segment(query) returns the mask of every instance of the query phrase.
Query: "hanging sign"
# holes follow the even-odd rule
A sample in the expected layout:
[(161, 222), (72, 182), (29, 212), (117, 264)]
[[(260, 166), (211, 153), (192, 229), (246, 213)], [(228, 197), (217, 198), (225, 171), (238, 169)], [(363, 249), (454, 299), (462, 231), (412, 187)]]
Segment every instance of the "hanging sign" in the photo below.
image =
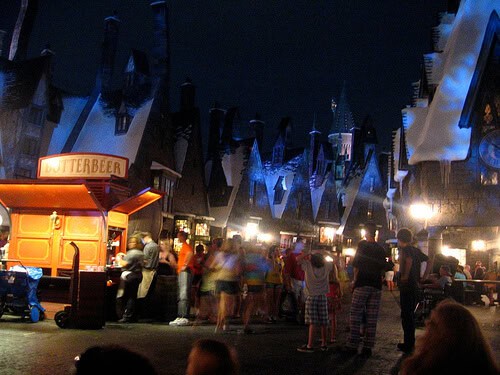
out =
[(128, 159), (126, 158), (112, 155), (92, 153), (69, 153), (65, 154), (53, 155), (40, 158), (38, 168), (38, 178), (58, 178), (71, 179), (94, 178), (109, 178), (112, 176), (123, 178), (128, 178)]

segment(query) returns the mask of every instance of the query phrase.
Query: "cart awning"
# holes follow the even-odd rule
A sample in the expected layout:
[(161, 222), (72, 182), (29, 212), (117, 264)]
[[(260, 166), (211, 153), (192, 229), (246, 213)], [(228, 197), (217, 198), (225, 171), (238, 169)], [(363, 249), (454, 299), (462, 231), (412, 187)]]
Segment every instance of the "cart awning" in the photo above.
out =
[(28, 209), (41, 210), (45, 209), (56, 210), (85, 210), (83, 211), (95, 210), (104, 211), (99, 202), (89, 190), (85, 184), (44, 183), (38, 182), (25, 182), (19, 183), (20, 180), (4, 180), (0, 185), (0, 203), (6, 207), (12, 209)]
[(154, 202), (162, 198), (165, 193), (148, 188), (140, 192), (136, 195), (125, 200), (117, 204), (109, 210), (112, 211), (118, 212), (130, 215), (136, 212)]

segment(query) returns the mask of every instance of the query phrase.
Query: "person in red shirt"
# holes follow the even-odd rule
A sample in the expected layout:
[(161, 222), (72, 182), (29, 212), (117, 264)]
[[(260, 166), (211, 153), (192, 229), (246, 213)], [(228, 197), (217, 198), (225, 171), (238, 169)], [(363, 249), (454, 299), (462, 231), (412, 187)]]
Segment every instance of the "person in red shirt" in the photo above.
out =
[(177, 266), (178, 278), (178, 316), (175, 320), (170, 322), (169, 325), (182, 326), (189, 325), (189, 321), (188, 319), (190, 311), (190, 297), (193, 272), (194, 256), (192, 248), (187, 242), (187, 233), (182, 231), (177, 233), (177, 238), (182, 245), (179, 253), (179, 257)]
[(193, 264), (193, 275), (191, 293), (192, 291), (191, 299), (194, 303), (195, 310), (198, 311), (199, 307), (199, 289), (202, 276), (203, 272), (203, 267), (206, 259), (205, 248), (203, 244), (198, 244), (195, 249), (194, 259)]

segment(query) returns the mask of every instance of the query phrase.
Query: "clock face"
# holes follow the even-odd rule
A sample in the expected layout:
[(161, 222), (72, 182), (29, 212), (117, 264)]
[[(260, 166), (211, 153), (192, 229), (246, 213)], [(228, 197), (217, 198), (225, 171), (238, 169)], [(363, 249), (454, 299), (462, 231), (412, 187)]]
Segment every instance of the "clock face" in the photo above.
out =
[(481, 141), (479, 145), (479, 154), (484, 163), (490, 167), (497, 169), (500, 169), (500, 129), (491, 132), (485, 135)]

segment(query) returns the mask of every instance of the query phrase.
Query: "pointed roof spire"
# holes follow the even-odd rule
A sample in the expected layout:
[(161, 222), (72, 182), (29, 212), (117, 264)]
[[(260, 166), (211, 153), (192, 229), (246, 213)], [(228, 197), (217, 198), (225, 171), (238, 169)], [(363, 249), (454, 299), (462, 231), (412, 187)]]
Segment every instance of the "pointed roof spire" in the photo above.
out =
[(355, 125), (352, 113), (350, 110), (349, 105), (347, 101), (346, 88), (346, 81), (344, 81), (343, 86), (338, 104), (334, 99), (332, 99), (331, 106), (333, 117), (333, 121), (332, 126), (330, 131), (330, 135), (335, 134), (344, 133), (348, 133)]
[(321, 132), (317, 130), (316, 126), (316, 122), (317, 118), (316, 111), (314, 114), (314, 117), (312, 129), (309, 133), (310, 135), (315, 134), (321, 134)]

